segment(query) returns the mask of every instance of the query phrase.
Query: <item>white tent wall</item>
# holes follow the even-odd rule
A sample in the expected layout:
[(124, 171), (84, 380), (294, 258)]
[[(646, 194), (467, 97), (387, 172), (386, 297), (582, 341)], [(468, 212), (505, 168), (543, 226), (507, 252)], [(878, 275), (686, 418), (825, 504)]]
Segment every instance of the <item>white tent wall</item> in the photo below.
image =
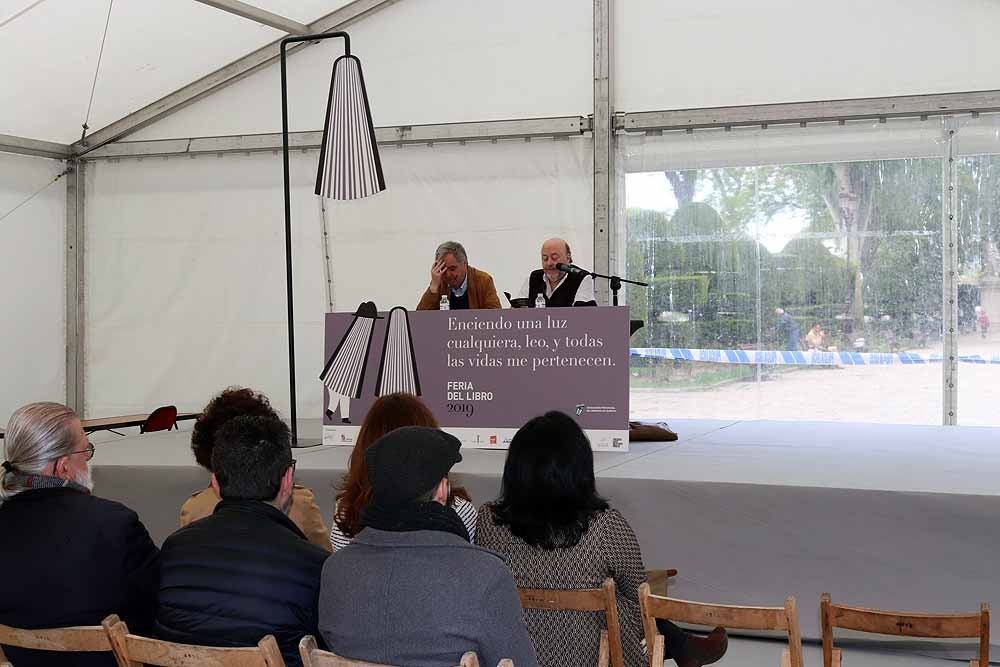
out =
[(996, 65), (1000, 60), (1000, 41), (995, 38), (995, 27), (1000, 21), (1000, 4), (986, 0), (842, 0), (834, 4), (823, 0), (702, 0), (698, 2), (651, 0), (617, 0), (614, 4), (614, 109), (628, 112), (972, 91), (997, 89)]
[[(25, 403), (43, 400), (64, 402), (66, 387), (65, 311), (65, 250), (66, 192), (65, 179), (52, 184), (0, 222), (0, 307), (3, 313), (3, 344), (0, 349), (0, 424), (5, 424), (13, 411)], [(49, 159), (0, 154), (0, 215), (6, 213), (51, 182), (66, 167), (63, 162)]]
[[(996, 89), (995, 63), (1000, 62), (1000, 43), (990, 31), (1000, 20), (1000, 5), (982, 0), (885, 0), (839, 3), (835, 11), (823, 0), (772, 0), (750, 3), (739, 0), (712, 0), (697, 3), (655, 0), (618, 0), (613, 3), (613, 109), (627, 112)], [(350, 27), (354, 49), (363, 62), (376, 125), (401, 125), (592, 113), (592, 0), (561, 0), (542, 3), (518, 0), (499, 4), (456, 0), (403, 0)], [(271, 132), (281, 130), (276, 64), (128, 137), (133, 140)], [(291, 129), (314, 130), (320, 126), (330, 64), (342, 46), (328, 43), (311, 47), (289, 59)]]
[[(226, 383), (252, 384), (272, 395), (287, 412), (280, 157), (269, 153), (90, 162), (87, 193), (87, 412), (122, 413), (168, 403), (194, 409)], [(613, 1), (612, 110), (622, 112), (995, 89), (991, 65), (1000, 59), (1000, 46), (986, 31), (998, 6), (979, 0), (957, 0), (946, 5), (890, 0), (842, 5), (835, 13), (820, 0), (776, 0), (750, 5), (735, 0), (683, 3), (678, 0), (617, 0)], [(382, 148), (389, 191), (369, 201), (330, 205), (335, 307), (345, 311), (370, 298), (381, 307), (416, 304), (434, 244), (449, 237), (467, 243), (471, 263), (492, 271), (500, 290), (516, 291), (525, 268), (537, 265), (536, 243), (546, 235), (567, 234), (581, 263), (593, 258), (593, 142), (586, 136), (569, 140)], [(350, 26), (353, 52), (362, 60), (375, 125), (390, 126), (593, 114), (593, 0), (466, 2), (459, 0), (400, 0)], [(294, 152), (298, 393), (303, 414), (319, 414), (316, 373), (321, 364), (322, 314), (326, 309), (318, 204), (311, 194), (315, 153)], [(125, 141), (280, 132), (279, 69), (275, 63), (125, 137)], [(294, 54), (289, 59), (290, 130), (321, 129), (331, 66), (343, 47), (332, 39)], [(617, 215), (624, 215), (623, 177), (631, 157), (618, 151)], [(612, 247), (612, 267), (623, 264)], [(623, 229), (613, 228), (620, 247)]]
[[(217, 390), (232, 383), (252, 386), (268, 394), (281, 413), (288, 414), (283, 218), (280, 155), (258, 154), (90, 162), (87, 173), (87, 409), (89, 414), (124, 414), (172, 403), (183, 409), (197, 409)], [(427, 282), (435, 244), (452, 237), (465, 243), (472, 263), (493, 273), (499, 291), (516, 291), (528, 268), (538, 264), (537, 247), (547, 235), (563, 234), (584, 258), (592, 254), (591, 148), (583, 139), (382, 148), (382, 158), (389, 190), (370, 199), (332, 204), (328, 212), (336, 310), (353, 310), (361, 300), (373, 299), (381, 309), (401, 304), (413, 308)], [(322, 321), (326, 306), (319, 205), (313, 193), (317, 152), (292, 153), (298, 410), (304, 417), (321, 415)]]
[[(353, 53), (361, 59), (374, 122), (377, 126), (422, 124), (589, 114), (592, 109), (592, 83), (590, 67), (592, 44), (592, 2), (579, 0), (510, 0), (500, 3), (457, 0), (402, 0), (348, 27)], [(131, 140), (280, 132), (280, 68), (277, 63), (127, 137)], [(288, 56), (290, 131), (322, 129), (332, 63), (344, 51), (341, 40), (328, 40)]]

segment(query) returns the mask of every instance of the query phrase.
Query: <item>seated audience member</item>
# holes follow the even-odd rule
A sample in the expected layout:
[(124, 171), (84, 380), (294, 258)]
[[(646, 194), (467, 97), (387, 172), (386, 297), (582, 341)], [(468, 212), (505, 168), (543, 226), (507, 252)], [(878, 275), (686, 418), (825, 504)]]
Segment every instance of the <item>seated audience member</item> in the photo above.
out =
[[(148, 631), (154, 613), (158, 571), (158, 551), (136, 513), (123, 505), (93, 495), (89, 462), (95, 452), (72, 409), (57, 403), (32, 403), (15, 411), (8, 423), (3, 443), (4, 457), (0, 471), (0, 584), (0, 624), (33, 629), (99, 624), (109, 614), (116, 613), (138, 632)], [(66, 654), (4, 647), (5, 654), (18, 667), (62, 665), (115, 665), (112, 653), (78, 653), (69, 661)]]
[(807, 345), (810, 350), (824, 350), (823, 341), (826, 334), (819, 322), (815, 322), (807, 333), (805, 337)]
[(488, 273), (468, 265), (466, 252), (461, 243), (450, 241), (442, 243), (436, 250), (434, 262), (431, 269), (429, 285), (421, 297), (416, 310), (434, 310), (440, 308), (442, 293), (447, 296), (450, 309), (498, 309), (502, 307), (492, 278)]
[[(476, 543), (504, 555), (520, 588), (597, 588), (609, 575), (615, 582), (625, 665), (632, 667), (650, 664), (642, 646), (643, 632), (637, 589), (647, 579), (638, 542), (625, 518), (596, 493), (592, 452), (588, 440), (574, 420), (561, 412), (550, 412), (527, 423), (513, 438), (507, 456), (499, 499), (480, 508)], [(525, 610), (525, 618), (540, 664), (549, 667), (568, 665), (591, 665), (596, 664), (599, 633), (605, 626), (602, 614), (591, 612), (553, 612), (545, 610)], [(660, 632), (665, 637), (666, 655), (682, 667), (693, 667), (718, 661), (727, 649), (727, 636), (723, 628), (717, 628), (706, 638), (688, 634), (667, 621), (656, 621)]]
[(572, 264), (572, 254), (568, 243), (562, 238), (553, 238), (545, 241), (541, 248), (541, 268), (532, 271), (522, 285), (517, 297), (528, 299), (530, 305), (534, 306), (538, 295), (542, 295), (547, 307), (597, 306), (593, 285), (593, 279), (589, 276), (573, 275), (562, 271), (555, 266), (560, 263)]
[(331, 651), (352, 659), (412, 667), (453, 667), (465, 651), (476, 651), (481, 665), (496, 665), (501, 658), (511, 658), (517, 667), (534, 667), (537, 663), (525, 629), (520, 602), (510, 572), (498, 555), (470, 544), (465, 526), (447, 502), (449, 495), (448, 471), (461, 459), (459, 439), (440, 430), (416, 426), (397, 429), (381, 437), (364, 453), (373, 490), (361, 518), (364, 527), (347, 546), (331, 555), (323, 569), (319, 606), (320, 631)]
[[(372, 488), (366, 463), (365, 454), (371, 444), (383, 435), (403, 426), (421, 426), (437, 428), (438, 424), (432, 413), (418, 397), (404, 393), (394, 393), (379, 398), (372, 404), (360, 428), (355, 445), (349, 460), (348, 471), (344, 478), (341, 490), (337, 493), (337, 501), (329, 542), (333, 552), (345, 546), (362, 529), (361, 514), (363, 508), (371, 498)], [(473, 540), (477, 517), (476, 510), (467, 492), (462, 487), (451, 487), (447, 504), (455, 510)]]
[[(223, 424), (238, 416), (258, 416), (279, 418), (266, 396), (247, 388), (232, 387), (223, 391), (208, 403), (196, 421), (191, 436), (191, 445), (196, 461), (210, 472), (214, 471), (211, 463), (216, 432)], [(297, 485), (293, 487), (292, 502), (289, 517), (302, 531), (311, 542), (328, 550), (329, 545), (327, 529), (313, 492), (305, 487)], [(210, 486), (191, 496), (182, 506), (180, 516), (181, 527), (210, 515), (221, 500), (215, 488)]]
[(299, 665), (298, 643), (305, 634), (317, 635), (317, 600), (321, 570), (329, 552), (311, 543), (287, 515), (293, 495), (295, 461), (291, 457), (289, 428), (274, 416), (242, 417), (232, 419), (218, 429), (212, 457), (212, 485), (222, 499), (210, 516), (178, 530), (162, 546), (158, 607), (153, 631), (156, 636), (173, 642), (217, 646), (254, 646), (265, 635), (273, 633), (288, 665)]

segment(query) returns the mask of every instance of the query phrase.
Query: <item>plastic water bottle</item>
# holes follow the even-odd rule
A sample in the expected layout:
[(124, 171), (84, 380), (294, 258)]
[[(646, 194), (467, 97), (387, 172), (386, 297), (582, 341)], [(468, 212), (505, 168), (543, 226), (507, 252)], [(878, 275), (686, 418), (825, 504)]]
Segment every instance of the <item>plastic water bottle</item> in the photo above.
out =
[(545, 308), (546, 304), (544, 296), (540, 293), (536, 296), (535, 303), (535, 308)]
[(439, 305), (439, 310), (450, 310), (450, 305), (449, 300), (446, 294), (442, 294)]

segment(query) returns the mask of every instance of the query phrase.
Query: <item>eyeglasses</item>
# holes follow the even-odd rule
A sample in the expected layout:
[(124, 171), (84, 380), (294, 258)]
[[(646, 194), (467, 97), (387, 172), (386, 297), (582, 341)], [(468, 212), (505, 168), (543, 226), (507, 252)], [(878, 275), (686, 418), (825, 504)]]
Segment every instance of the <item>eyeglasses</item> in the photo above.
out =
[(93, 443), (88, 440), (88, 448), (81, 450), (76, 450), (69, 453), (69, 455), (80, 453), (86, 453), (85, 461), (89, 461), (93, 458), (95, 451), (95, 447)]

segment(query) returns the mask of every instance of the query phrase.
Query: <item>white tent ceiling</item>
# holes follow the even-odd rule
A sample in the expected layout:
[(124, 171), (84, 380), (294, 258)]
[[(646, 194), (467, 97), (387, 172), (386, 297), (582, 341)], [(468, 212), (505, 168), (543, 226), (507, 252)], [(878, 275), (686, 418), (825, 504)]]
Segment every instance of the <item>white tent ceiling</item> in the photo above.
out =
[[(284, 36), (283, 32), (190, 0), (114, 0), (89, 123), (92, 132), (223, 66), (260, 47)], [(0, 133), (63, 143), (79, 140), (94, 80), (110, 0), (11, 0), (0, 3), (0, 110)], [(350, 0), (253, 0), (254, 6), (307, 24), (347, 4)], [(29, 10), (5, 24), (7, 20), (33, 5)]]
[[(749, 5), (741, 0), (614, 0), (612, 78), (613, 111), (622, 112), (997, 90), (996, 68), (1000, 47), (991, 30), (1000, 18), (998, 0), (955, 0), (944, 4), (930, 0), (848, 0), (832, 15), (826, 0), (767, 0)], [(406, 125), (592, 114), (593, 0), (406, 0), (350, 25), (364, 63), (376, 125)], [(282, 37), (285, 33), (193, 0), (115, 0), (89, 122), (90, 134)], [(0, 134), (68, 144), (80, 139), (111, 0), (3, 0), (0, 4), (0, 112)], [(109, 140), (122, 131), (132, 140), (277, 131), (279, 118), (273, 99), (278, 69), (272, 64), (233, 86), (216, 91), (174, 115), (161, 117), (133, 135), (135, 118), (96, 141)], [(329, 44), (306, 51), (290, 73), (292, 129), (318, 129), (318, 119), (299, 117), (303, 109), (322, 108), (323, 87), (315, 85), (318, 63), (341, 45)], [(305, 25), (352, 4), (349, 0), (251, 0), (247, 4)]]

